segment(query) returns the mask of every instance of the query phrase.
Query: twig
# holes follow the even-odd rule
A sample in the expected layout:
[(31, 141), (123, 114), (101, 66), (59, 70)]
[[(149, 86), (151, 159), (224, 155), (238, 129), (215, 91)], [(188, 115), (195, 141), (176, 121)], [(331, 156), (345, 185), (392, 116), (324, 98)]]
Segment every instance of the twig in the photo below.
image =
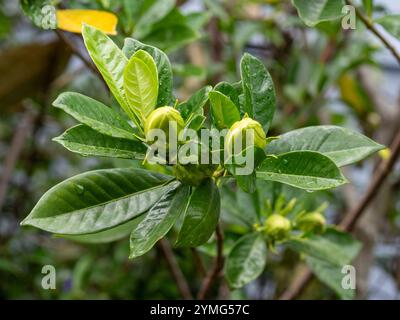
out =
[[(400, 131), (398, 131), (390, 146), (391, 154), (389, 159), (385, 161), (381, 161), (367, 190), (358, 205), (348, 212), (341, 221), (338, 226), (342, 231), (353, 231), (356, 224), (368, 206), (377, 195), (380, 188), (390, 173), (400, 155)], [(280, 297), (281, 300), (291, 300), (301, 294), (313, 277), (311, 270), (304, 265), (303, 269), (293, 281), (284, 293)], [(377, 36), (400, 64), (400, 54), (385, 38), (375, 27), (354, 5), (351, 0), (346, 0), (347, 4), (352, 5), (355, 9), (357, 15), (369, 30)]]
[(391, 51), (391, 52), (398, 62), (400, 65), (400, 54), (396, 49), (383, 35), (365, 15), (357, 8), (351, 0), (346, 0), (346, 3), (351, 6), (355, 8), (356, 15), (371, 32), (380, 39), (386, 48)]
[(103, 79), (95, 65), (81, 52), (74, 42), (65, 35), (63, 31), (56, 29), (55, 32), (57, 35), (71, 51), (71, 52), (75, 55), (83, 62), (86, 67), (94, 73), (100, 76), (100, 79), (103, 80)]
[(178, 289), (183, 299), (189, 300), (193, 299), (189, 286), (176, 260), (172, 249), (167, 239), (163, 238), (157, 243), (166, 261), (171, 274), (176, 282)]
[(217, 251), (217, 256), (215, 257), (212, 269), (209, 271), (201, 286), (200, 290), (198, 294), (198, 299), (202, 300), (205, 299), (215, 280), (219, 277), (224, 265), (223, 250), (223, 233), (219, 223), (216, 228)]
[(2, 175), (0, 181), (0, 213), (4, 204), (9, 182), (15, 167), (18, 159), (21, 153), (25, 143), (25, 141), (31, 130), (34, 121), (35, 115), (31, 111), (27, 111), (23, 117), (21, 123), (19, 124), (11, 142), (10, 150), (7, 153), (2, 170)]
[(201, 275), (202, 276), (206, 276), (207, 273), (202, 259), (200, 255), (196, 249), (197, 248), (191, 248), (191, 250), (194, 260), (195, 264), (198, 269), (198, 270)]

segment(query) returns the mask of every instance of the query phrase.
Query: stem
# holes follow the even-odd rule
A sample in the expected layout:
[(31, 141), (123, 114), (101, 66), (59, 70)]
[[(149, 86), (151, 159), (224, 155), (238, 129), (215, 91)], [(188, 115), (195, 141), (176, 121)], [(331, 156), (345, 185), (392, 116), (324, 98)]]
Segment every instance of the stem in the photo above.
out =
[[(390, 146), (391, 154), (390, 158), (386, 161), (381, 161), (373, 177), (372, 181), (369, 185), (365, 194), (362, 198), (358, 205), (347, 213), (339, 224), (339, 228), (344, 231), (353, 231), (356, 224), (365, 211), (365, 210), (375, 197), (379, 194), (379, 190), (392, 170), (396, 162), (400, 155), (400, 129), (397, 133)], [(301, 294), (313, 277), (311, 270), (306, 265), (303, 269), (290, 285), (288, 289), (283, 293), (279, 299), (284, 300), (290, 300), (295, 298)], [(368, 18), (363, 15), (354, 5), (351, 0), (346, 0), (346, 3), (354, 7), (357, 15), (367, 28), (379, 38), (385, 46), (393, 55), (400, 65), (400, 54), (385, 38), (375, 27)]]
[(176, 260), (172, 249), (167, 239), (163, 238), (157, 243), (166, 261), (171, 274), (175, 281), (177, 285), (179, 291), (183, 299), (188, 300), (194, 299), (190, 291), (190, 288)]
[(223, 239), (224, 239), (222, 230), (219, 223), (216, 228), (217, 251), (217, 255), (214, 261), (212, 269), (208, 272), (206, 278), (204, 279), (198, 294), (198, 299), (203, 300), (205, 299), (209, 291), (212, 287), (214, 283), (221, 274), (224, 265), (223, 250)]

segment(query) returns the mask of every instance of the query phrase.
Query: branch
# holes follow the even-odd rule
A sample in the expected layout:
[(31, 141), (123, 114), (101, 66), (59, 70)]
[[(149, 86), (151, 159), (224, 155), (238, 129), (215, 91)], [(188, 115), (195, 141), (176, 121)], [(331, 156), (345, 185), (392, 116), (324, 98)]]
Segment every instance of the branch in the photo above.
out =
[(189, 300), (193, 299), (189, 286), (176, 260), (172, 249), (167, 239), (163, 238), (158, 243), (159, 248), (163, 255), (166, 261), (171, 274), (176, 282), (178, 289), (181, 295), (184, 299)]
[(355, 8), (355, 11), (357, 16), (370, 31), (376, 36), (377, 36), (387, 49), (391, 52), (398, 62), (400, 65), (400, 54), (396, 49), (384, 36), (364, 14), (356, 7), (352, 1), (353, 0), (346, 0), (346, 3), (351, 6)]
[(208, 273), (201, 286), (200, 290), (198, 294), (198, 299), (201, 300), (205, 299), (214, 282), (220, 275), (224, 265), (223, 250), (223, 233), (219, 224), (218, 224), (216, 228), (217, 251), (217, 255), (215, 258), (214, 263), (212, 269)]
[[(386, 161), (381, 160), (371, 182), (368, 187), (366, 192), (356, 207), (349, 211), (338, 225), (339, 229), (346, 231), (353, 231), (356, 224), (368, 206), (379, 193), (379, 190), (392, 170), (396, 162), (400, 155), (400, 129), (397, 133), (390, 146), (391, 154), (390, 158)], [(280, 297), (281, 300), (291, 300), (301, 294), (313, 277), (311, 270), (306, 266), (304, 266), (300, 273), (293, 281), (284, 293)], [(363, 15), (354, 5), (351, 0), (346, 0), (346, 3), (354, 7), (357, 15), (367, 28), (379, 38), (385, 46), (393, 55), (400, 65), (400, 54), (375, 27), (368, 18)]]

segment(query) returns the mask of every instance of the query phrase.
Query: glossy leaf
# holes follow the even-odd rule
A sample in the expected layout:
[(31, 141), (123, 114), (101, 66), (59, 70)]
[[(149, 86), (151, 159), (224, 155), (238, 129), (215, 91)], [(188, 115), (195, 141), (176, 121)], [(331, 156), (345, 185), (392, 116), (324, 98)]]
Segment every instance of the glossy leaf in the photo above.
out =
[(167, 234), (167, 233), (172, 227), (181, 213), (185, 210), (189, 197), (189, 186), (180, 186), (182, 187), (170, 191), (164, 194), (162, 198), (153, 206), (143, 220), (132, 232), (130, 240), (130, 258), (134, 258), (142, 255), (149, 251), (153, 247), (155, 243)]
[(197, 131), (201, 129), (203, 125), (206, 120), (206, 117), (202, 115), (198, 114), (196, 115), (195, 115), (190, 119), (185, 127), (186, 128), (191, 129)]
[(233, 288), (240, 288), (258, 277), (263, 271), (266, 265), (267, 251), (266, 243), (261, 235), (257, 233), (253, 233), (244, 236), (238, 240), (232, 249), (227, 258), (225, 269), (225, 274), (229, 284)]
[(219, 92), (223, 94), (229, 98), (234, 104), (236, 106), (240, 109), (240, 104), (239, 97), (240, 93), (234, 86), (227, 82), (220, 82), (215, 86), (214, 90)]
[(348, 129), (335, 126), (315, 126), (294, 130), (280, 136), (279, 139), (273, 141), (266, 147), (266, 154), (280, 154), (295, 151), (303, 150), (316, 151), (325, 155), (335, 162), (337, 166), (342, 166), (357, 162), (384, 148), (384, 147), (363, 135)]
[(300, 151), (281, 154), (276, 157), (267, 157), (260, 166), (257, 171), (257, 177), (264, 180), (269, 180), (284, 183), (299, 188), (309, 190), (321, 190), (333, 188), (341, 185), (347, 182), (333, 161), (320, 153), (308, 151)]
[(217, 91), (210, 91), (209, 96), (212, 116), (214, 123), (218, 129), (229, 128), (236, 122), (240, 120), (240, 115), (238, 107), (225, 95)]
[(60, 29), (76, 33), (81, 33), (83, 24), (86, 24), (96, 28), (107, 34), (113, 35), (117, 34), (116, 30), (118, 19), (116, 15), (110, 12), (105, 11), (93, 10), (69, 9), (64, 10), (56, 10), (57, 22), (57, 27)]
[(209, 99), (209, 94), (213, 87), (209, 86), (205, 86), (194, 94), (185, 102), (180, 104), (177, 108), (180, 112), (182, 116), (185, 120), (188, 119), (191, 114), (203, 114), (203, 108), (208, 101)]
[(118, 103), (127, 114), (135, 123), (138, 127), (138, 122), (134, 114), (129, 107), (125, 94), (123, 76), (124, 70), (127, 65), (128, 60), (120, 49), (109, 37), (99, 30), (87, 25), (83, 25), (82, 33), (86, 47), (93, 61), (97, 67)]
[(117, 226), (147, 211), (168, 191), (177, 187), (177, 182), (167, 183), (173, 179), (169, 176), (158, 174), (143, 170), (130, 168), (110, 169), (92, 171), (81, 174), (66, 180), (53, 187), (42, 197), (27, 218), (23, 221), (21, 225), (30, 225), (50, 232), (62, 234), (83, 234), (97, 232)]
[(153, 58), (157, 66), (159, 87), (158, 88), (158, 94), (157, 107), (164, 106), (172, 105), (175, 100), (172, 93), (173, 83), (172, 69), (167, 55), (163, 52), (157, 48), (152, 46), (146, 45), (136, 40), (131, 38), (126, 38), (124, 46), (123, 51), (128, 58), (129, 58), (139, 50), (143, 50), (149, 53)]
[(186, 214), (176, 242), (176, 246), (194, 247), (198, 246), (208, 241), (215, 229), (218, 221), (220, 210), (220, 196), (219, 191), (213, 180), (208, 179), (195, 189), (191, 196), (186, 210)]
[(134, 113), (141, 119), (145, 119), (154, 109), (157, 103), (158, 89), (158, 80), (154, 76), (154, 65), (148, 66), (146, 62), (140, 58), (140, 52), (144, 51), (137, 51), (130, 59), (128, 64), (124, 72), (124, 84), (127, 100)]
[(46, 29), (51, 28), (56, 28), (56, 11), (55, 7), (57, 0), (21, 0), (20, 3), (22, 8), (24, 12), (32, 21), (37, 27)]
[(323, 235), (312, 235), (307, 238), (302, 238), (290, 240), (288, 244), (291, 248), (295, 250), (310, 256), (330, 263), (339, 266), (343, 266), (351, 263), (358, 253), (361, 247), (360, 243), (352, 238), (352, 236), (346, 233), (338, 231), (334, 229), (328, 229)]
[(400, 14), (396, 14), (398, 15), (387, 15), (381, 18), (375, 20), (376, 23), (378, 23), (384, 27), (386, 31), (392, 34), (395, 38), (399, 39), (400, 37)]
[(115, 111), (101, 103), (93, 99), (78, 93), (67, 92), (61, 94), (53, 103), (54, 106), (63, 110), (80, 122), (103, 134), (113, 137), (134, 140), (138, 140), (134, 137), (137, 132), (124, 118)]
[(60, 136), (54, 139), (53, 140), (59, 143), (69, 150), (76, 153), (86, 156), (98, 156), (131, 159), (143, 159), (147, 149), (145, 145), (141, 142), (107, 136), (100, 133), (84, 125), (79, 125), (69, 129)]
[(146, 213), (144, 213), (133, 219), (129, 221), (112, 228), (102, 231), (95, 233), (86, 234), (78, 235), (67, 235), (57, 234), (56, 237), (61, 237), (72, 241), (89, 244), (107, 243), (117, 241), (124, 238), (128, 237), (132, 231), (144, 218)]
[(276, 102), (274, 85), (271, 77), (263, 63), (258, 59), (247, 53), (245, 53), (240, 63), (244, 100), (243, 109), (249, 116), (259, 122), (263, 127), (265, 132), (267, 132), (271, 124), (275, 110), (275, 106)]
[(328, 21), (337, 19), (343, 16), (342, 9), (345, 4), (344, 0), (292, 0), (293, 5), (297, 8), (298, 13), (303, 22), (308, 26), (312, 27), (319, 23), (323, 21)]

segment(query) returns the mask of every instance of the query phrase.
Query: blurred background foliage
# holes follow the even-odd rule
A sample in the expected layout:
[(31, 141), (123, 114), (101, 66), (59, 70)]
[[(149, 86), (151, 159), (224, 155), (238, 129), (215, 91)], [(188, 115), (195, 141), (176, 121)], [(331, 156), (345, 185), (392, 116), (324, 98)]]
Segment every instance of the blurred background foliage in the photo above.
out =
[[(75, 123), (71, 118), (50, 106), (55, 97), (62, 91), (77, 91), (112, 105), (116, 106), (100, 80), (65, 43), (70, 43), (86, 54), (79, 35), (64, 33), (60, 39), (53, 30), (45, 31), (34, 26), (24, 15), (17, 1), (0, 0), (0, 298), (15, 299), (120, 299), (181, 298), (160, 251), (155, 249), (149, 254), (132, 261), (128, 260), (128, 241), (124, 240), (111, 244), (99, 245), (83, 245), (55, 238), (36, 230), (19, 228), (19, 224), (42, 194), (55, 184), (71, 176), (87, 170), (116, 166), (116, 161), (93, 158), (83, 158), (68, 152), (50, 140)], [(113, 39), (122, 46), (124, 37), (133, 37), (167, 51), (173, 64), (176, 96), (182, 101), (205, 84), (215, 84), (222, 80), (235, 81), (238, 77), (238, 64), (243, 52), (249, 52), (263, 59), (274, 79), (278, 101), (277, 112), (270, 135), (275, 135), (301, 127), (319, 124), (333, 124), (355, 129), (383, 144), (388, 144), (400, 126), (400, 68), (378, 41), (358, 22), (356, 30), (342, 30), (340, 20), (320, 23), (313, 28), (307, 27), (299, 18), (291, 1), (257, 0), (159, 0), (143, 1), (121, 0), (73, 0), (57, 2), (62, 8), (88, 8), (112, 11), (119, 16), (118, 35)], [(398, 165), (359, 223), (354, 235), (364, 244), (356, 263), (358, 298), (400, 299), (400, 169)], [(270, 184), (261, 187), (266, 199), (281, 195), (287, 200), (296, 197), (304, 207), (313, 210), (325, 201), (330, 204), (326, 212), (329, 223), (336, 223), (345, 211), (356, 204), (373, 174), (376, 162), (376, 156), (356, 166), (346, 167), (345, 172), (352, 183), (333, 192), (306, 193)], [(279, 255), (270, 255), (267, 269), (261, 277), (241, 290), (227, 292), (222, 285), (219, 296), (229, 298), (272, 299), (278, 297), (287, 286), (301, 257), (288, 250)], [(183, 249), (175, 250), (177, 260), (194, 291), (199, 288), (202, 271), (196, 268), (196, 255), (201, 254), (207, 263), (213, 255), (212, 241), (196, 253)], [(389, 13), (400, 13), (400, 4), (395, 1), (376, 1), (360, 1), (366, 13), (379, 17)], [(250, 210), (240, 192), (227, 189), (223, 212), (236, 211), (239, 216)], [(300, 298), (337, 298), (333, 291), (314, 279)], [(57, 272), (57, 290), (43, 290), (40, 284), (42, 279), (41, 269), (45, 264), (55, 265)], [(226, 225), (226, 249), (245, 228), (240, 220), (232, 220), (232, 215), (223, 214)], [(386, 33), (387, 37), (400, 49), (400, 40)], [(118, 165), (129, 166), (131, 162), (118, 160)], [(160, 2), (154, 11), (146, 9)]]

